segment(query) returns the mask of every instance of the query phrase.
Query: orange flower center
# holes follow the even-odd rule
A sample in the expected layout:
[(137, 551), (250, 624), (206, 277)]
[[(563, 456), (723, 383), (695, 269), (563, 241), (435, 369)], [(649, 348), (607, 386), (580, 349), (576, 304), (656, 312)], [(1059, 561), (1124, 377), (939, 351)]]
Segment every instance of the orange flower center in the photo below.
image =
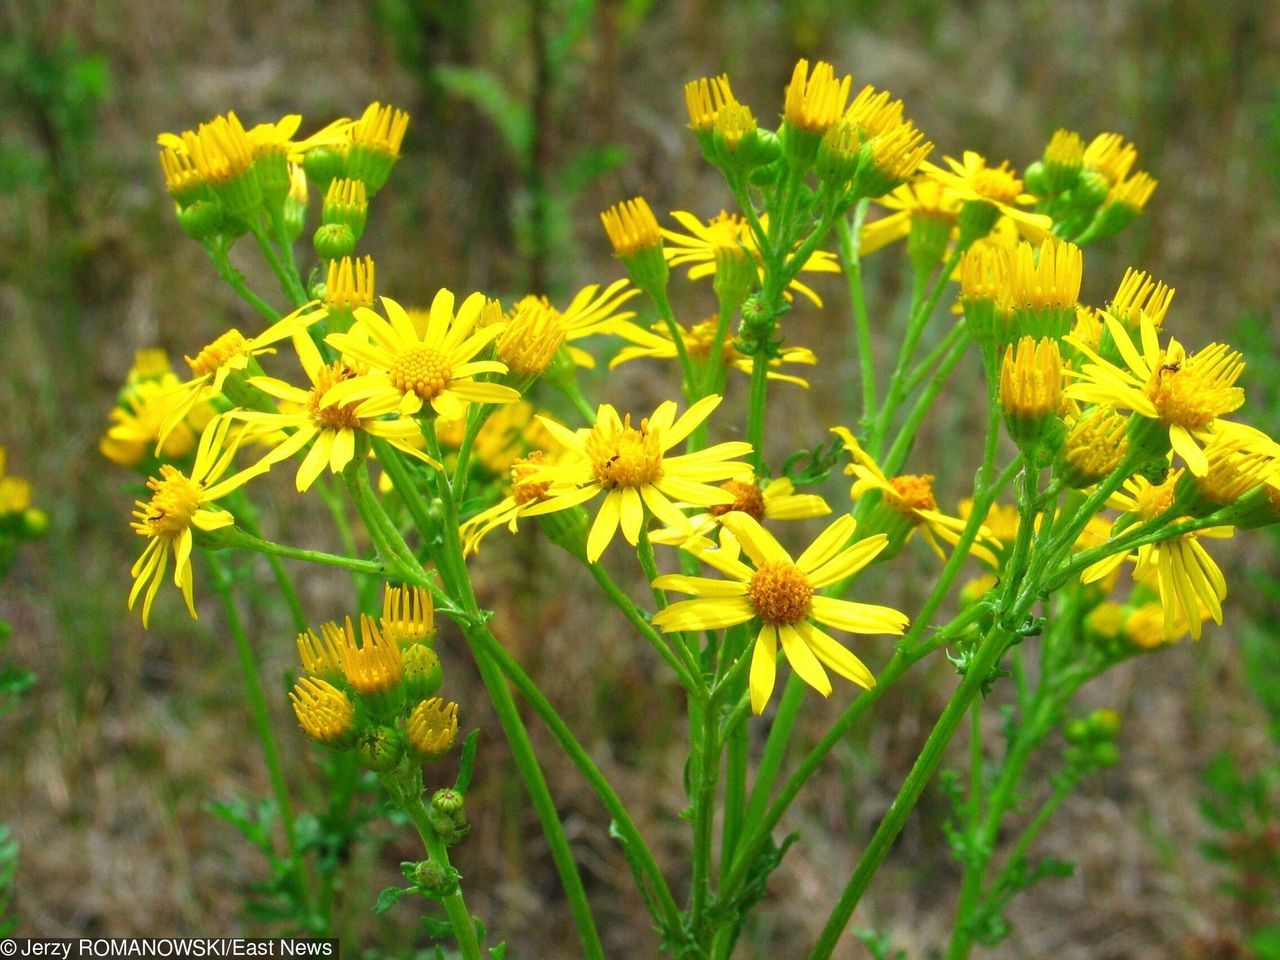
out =
[(543, 460), (543, 452), (535, 449), (525, 458), (516, 461), (511, 467), (512, 489), (512, 498), (516, 505), (521, 506), (542, 500), (550, 489), (551, 481), (531, 481), (527, 479), (533, 471)]
[(452, 368), (444, 354), (431, 347), (422, 346), (411, 349), (396, 357), (389, 372), (393, 385), (404, 394), (415, 393), (424, 400), (428, 401), (438, 396), (449, 386), (452, 375)]
[(932, 489), (933, 475), (902, 475), (889, 480), (893, 493), (885, 492), (884, 499), (887, 505), (914, 523), (922, 522), (916, 512), (920, 510), (937, 510), (937, 504)]
[(795, 565), (788, 561), (766, 561), (754, 574), (748, 586), (748, 598), (762, 621), (772, 625), (793, 624), (804, 620), (809, 612), (814, 590), (807, 578)]
[(243, 353), (246, 345), (245, 337), (233, 327), (203, 348), (195, 358), (185, 357), (194, 376), (205, 376), (215, 372), (230, 359)]
[(1004, 163), (999, 168), (984, 167), (973, 174), (971, 185), (974, 191), (983, 197), (998, 203), (1011, 204), (1015, 203), (1022, 190), (1022, 183)]
[(1190, 358), (1180, 349), (1162, 352), (1159, 362), (1145, 386), (1144, 391), (1158, 409), (1162, 423), (1194, 430), (1209, 426), (1215, 419), (1240, 407), (1244, 400), (1243, 391), (1234, 385), (1244, 366), (1239, 354), (1219, 344), (1214, 344)]
[(765, 512), (765, 501), (762, 491), (753, 483), (731, 480), (720, 485), (722, 489), (733, 495), (735, 499), (732, 503), (712, 505), (708, 511), (714, 516), (722, 516), (727, 513), (736, 511), (746, 513), (758, 521), (763, 520)]
[(662, 454), (656, 432), (649, 432), (647, 419), (642, 421), (639, 429), (632, 428), (629, 414), (620, 428), (596, 424), (586, 442), (586, 450), (592, 461), (594, 477), (604, 489), (609, 490), (621, 487), (635, 488), (654, 483), (662, 477)]
[(355, 411), (359, 403), (336, 404), (325, 407), (320, 406), (321, 400), (331, 387), (356, 375), (355, 371), (340, 361), (336, 361), (318, 371), (315, 385), (308, 396), (308, 413), (311, 418), (321, 429), (328, 430), (359, 429), (362, 420), (356, 416)]

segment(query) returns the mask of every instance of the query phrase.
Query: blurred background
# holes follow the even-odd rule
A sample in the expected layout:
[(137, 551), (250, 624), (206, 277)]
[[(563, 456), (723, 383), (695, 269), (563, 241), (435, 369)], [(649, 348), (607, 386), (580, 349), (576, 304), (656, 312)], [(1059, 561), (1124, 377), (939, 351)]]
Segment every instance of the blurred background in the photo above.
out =
[[(138, 348), (164, 346), (178, 363), (231, 324), (258, 327), (176, 223), (156, 160), (155, 138), (234, 108), (247, 125), (301, 112), (304, 134), (381, 99), (412, 115), (401, 162), (374, 204), (362, 249), (377, 260), (379, 293), (425, 304), (439, 286), (512, 298), (545, 291), (561, 304), (582, 285), (621, 277), (598, 225), (600, 209), (642, 192), (656, 210), (714, 215), (730, 198), (685, 127), (684, 82), (727, 71), (737, 96), (771, 126), (796, 57), (827, 58), (856, 81), (890, 89), (944, 155), (971, 149), (1024, 168), (1058, 127), (1124, 134), (1160, 184), (1142, 219), (1115, 240), (1087, 250), (1083, 300), (1102, 303), (1131, 264), (1178, 288), (1169, 324), (1190, 347), (1225, 338), (1248, 351), (1251, 422), (1280, 433), (1280, 338), (1273, 323), (1280, 283), (1280, 7), (1251, 0), (1058, 0), (889, 0), (765, 2), (605, 0), (288, 0), (245, 2), (4, 0), (0, 15), (0, 427), (11, 473), (30, 478), (52, 525), (0, 587), (0, 615), (15, 626), (6, 657), (39, 679), (0, 721), (0, 815), (21, 845), (13, 907), (23, 936), (270, 932), (246, 905), (269, 872), (266, 858), (208, 805), (264, 799), (270, 792), (225, 625), (206, 588), (196, 623), (166, 587), (148, 633), (124, 607), (137, 540), (127, 524), (138, 481), (96, 452), (110, 406)], [(990, 956), (1077, 958), (1249, 957), (1244, 941), (1271, 922), (1280, 893), (1280, 711), (1276, 539), (1262, 534), (1217, 547), (1231, 587), (1224, 627), (1116, 670), (1086, 692), (1086, 707), (1113, 706), (1125, 716), (1121, 765), (1086, 782), (1039, 841), (1040, 852), (1076, 862), (1074, 877), (1045, 882), (1010, 909), (1016, 932)], [(618, 618), (601, 621), (582, 576), (530, 530), (487, 548), (475, 572), (503, 637), (619, 786), (666, 866), (684, 862), (681, 723), (671, 684)], [(942, 659), (920, 667), (834, 755), (785, 823), (802, 837), (783, 863), (740, 955), (790, 958), (807, 949), (955, 682)], [(576, 944), (558, 882), (471, 665), (443, 633), (447, 691), (482, 737), (470, 836), (454, 851), (471, 907), (518, 957), (574, 957)], [(918, 958), (946, 943), (958, 881), (941, 828), (947, 806), (931, 789), (855, 918)], [(655, 956), (658, 946), (598, 802), (532, 722), (612, 957)], [(829, 424), (851, 420), (843, 401), (854, 367), (841, 280), (819, 278), (826, 309), (798, 306), (787, 334), (825, 360), (810, 392), (783, 386), (770, 406), (778, 454), (822, 439)], [(398, 881), (397, 861), (420, 855), (403, 830), (374, 815), (348, 857), (335, 902), (343, 947), (402, 957), (424, 945), (415, 902), (374, 917), (375, 892)], [(316, 803), (318, 753), (297, 730), (282, 691), (296, 654), (284, 611), (259, 604), (242, 610), (262, 661), (289, 775), (305, 806)], [(911, 467), (938, 474), (942, 506), (953, 507), (973, 467), (952, 440), (970, 424), (975, 370), (944, 394)], [(324, 511), (292, 495), (288, 476), (263, 483), (269, 531), (289, 542), (332, 549), (336, 542)], [(640, 412), (677, 390), (671, 368), (639, 362), (592, 383), (588, 395)], [(887, 326), (905, 294), (906, 264), (891, 252), (871, 261), (872, 323)], [(352, 608), (350, 581), (313, 570), (296, 570), (313, 623)], [(874, 589), (910, 611), (938, 565), (921, 547), (914, 582), (900, 562)], [(677, 312), (688, 323), (713, 309), (711, 290), (677, 281)], [(823, 729), (851, 693), (840, 689), (830, 703), (806, 703), (807, 736)], [(232, 254), (258, 291), (277, 292), (252, 251)], [(890, 648), (874, 640), (861, 652), (874, 669)], [(838, 476), (824, 490), (837, 505), (847, 493)], [(745, 378), (730, 387), (730, 405), (745, 403)], [(849, 936), (840, 957), (871, 955)]]

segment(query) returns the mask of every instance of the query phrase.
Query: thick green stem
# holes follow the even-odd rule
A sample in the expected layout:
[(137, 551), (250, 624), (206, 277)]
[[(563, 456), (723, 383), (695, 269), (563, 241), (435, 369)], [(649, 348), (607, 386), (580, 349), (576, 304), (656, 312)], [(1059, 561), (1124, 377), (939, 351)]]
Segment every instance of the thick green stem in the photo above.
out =
[(754, 470), (757, 477), (764, 476), (765, 461), (763, 440), (767, 391), (768, 355), (762, 346), (753, 356), (750, 386), (747, 437), (747, 441), (752, 445), (752, 458)]
[(751, 791), (747, 811), (744, 818), (747, 823), (758, 823), (763, 816), (784, 761), (790, 738), (804, 698), (807, 684), (793, 671), (788, 679), (759, 764)]
[(231, 264), (226, 251), (220, 247), (206, 244), (206, 250), (218, 274), (235, 292), (270, 324), (279, 320), (281, 315), (263, 299), (249, 289), (243, 275)]

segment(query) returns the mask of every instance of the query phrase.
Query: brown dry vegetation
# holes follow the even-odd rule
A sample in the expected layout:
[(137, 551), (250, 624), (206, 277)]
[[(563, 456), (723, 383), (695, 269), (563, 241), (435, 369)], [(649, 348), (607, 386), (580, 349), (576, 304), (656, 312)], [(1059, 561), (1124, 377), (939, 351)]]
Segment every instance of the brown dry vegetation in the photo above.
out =
[[(435, 95), (401, 62), (364, 2), (14, 2), (6, 4), (0, 28), (39, 46), (67, 33), (108, 58), (113, 86), (71, 197), (31, 190), (0, 196), (0, 441), (10, 448), (10, 470), (31, 477), (54, 526), (2, 587), (0, 615), (15, 625), (11, 656), (40, 675), (40, 686), (0, 723), (0, 815), (23, 845), (16, 906), (24, 935), (219, 934), (257, 929), (241, 914), (241, 891), (263, 873), (262, 859), (202, 806), (212, 798), (269, 792), (229, 640), (207, 589), (195, 624), (166, 590), (149, 634), (123, 609), (135, 539), (127, 528), (131, 481), (94, 450), (114, 392), (139, 347), (191, 352), (228, 324), (253, 322), (174, 223), (154, 160), (153, 138), (231, 108), (253, 122), (301, 111), (309, 129), (379, 98), (408, 108), (414, 119), (403, 160), (374, 206), (365, 248), (377, 259), (380, 291), (422, 302), (439, 286), (517, 296), (539, 274), (553, 293), (621, 275), (604, 251), (596, 211), (641, 191), (656, 209), (714, 214), (728, 197), (684, 130), (682, 82), (727, 70), (738, 94), (768, 123), (796, 55), (819, 55), (898, 96), (944, 154), (971, 148), (1025, 165), (1057, 126), (1124, 132), (1161, 182), (1147, 215), (1117, 242), (1087, 253), (1085, 297), (1097, 303), (1133, 262), (1179, 289), (1171, 321), (1191, 344), (1223, 334), (1242, 313), (1275, 307), (1280, 236), (1274, 133), (1280, 16), (1270, 4), (1189, 0), (1077, 2), (741, 3), (683, 0), (646, 9), (603, 0), (565, 78), (573, 93), (547, 104), (543, 158), (554, 165), (583, 145), (624, 144), (628, 158), (578, 197), (566, 241), (537, 264), (515, 250), (511, 209), (520, 200), (517, 173), (492, 126), (470, 105)], [(1277, 619), (1238, 589), (1225, 628), (1117, 671), (1087, 691), (1087, 703), (1124, 712), (1123, 765), (1086, 783), (1039, 843), (1041, 851), (1079, 862), (1074, 879), (1046, 882), (1012, 909), (1016, 932), (993, 956), (1089, 959), (1235, 956), (1235, 915), (1194, 846), (1205, 830), (1194, 807), (1204, 760), (1223, 747), (1257, 758), (1267, 743), (1233, 655), (1234, 623)], [(514, 543), (494, 537), (476, 568), (483, 598), (498, 610), (496, 630), (557, 705), (633, 806), (663, 865), (682, 863), (681, 713), (675, 687), (617, 617), (599, 616), (580, 573), (531, 531)], [(790, 958), (805, 951), (955, 682), (946, 662), (933, 662), (895, 693), (831, 761), (785, 822), (803, 837), (784, 863), (741, 955)], [(522, 958), (577, 955), (556, 877), (469, 660), (444, 637), (447, 689), (482, 733), (479, 775), (468, 805), (476, 828), (455, 853), (473, 910)], [(854, 922), (887, 930), (916, 959), (945, 942), (957, 881), (939, 827), (944, 801), (929, 792)], [(612, 956), (654, 956), (656, 943), (601, 808), (575, 771), (532, 724)], [(783, 386), (771, 408), (776, 453), (816, 439), (842, 416), (842, 385), (852, 373), (841, 283), (825, 282), (826, 310), (797, 309), (787, 332), (827, 360), (810, 393)], [(398, 839), (374, 859), (357, 855), (343, 890), (343, 947), (407, 954), (413, 918), (409, 902), (379, 920), (368, 909), (415, 845)], [(523, 3), (476, 3), (474, 30), (421, 37), (431, 59), (485, 64), (522, 90), (531, 84)], [(292, 641), (283, 612), (244, 611), (258, 646), (294, 784), (314, 783), (314, 752), (293, 725), (279, 681), (293, 667)], [(971, 369), (960, 375), (917, 449), (914, 468), (939, 473), (942, 490), (959, 491), (972, 466), (946, 439), (971, 426)], [(292, 543), (334, 545), (324, 512), (270, 481), (268, 527)], [(634, 364), (598, 386), (609, 400), (640, 410), (675, 390), (670, 371)], [(338, 575), (298, 571), (314, 622), (350, 608), (350, 583)], [(881, 599), (913, 609), (936, 561), (920, 548), (916, 581), (876, 580)], [(871, 278), (877, 321), (887, 326), (904, 277), (888, 262)], [(52, 151), (36, 107), (12, 118), (32, 151)], [(839, 688), (831, 703), (807, 703), (805, 738), (820, 730), (852, 693)], [(1275, 565), (1257, 540), (1217, 551), (1235, 564)], [(711, 309), (710, 291), (679, 284), (683, 317)], [(270, 280), (248, 254), (238, 261), (264, 292)], [(872, 640), (863, 651), (873, 668), (888, 646)], [(839, 956), (867, 955), (850, 937)], [(631, 577), (620, 550), (608, 562)]]

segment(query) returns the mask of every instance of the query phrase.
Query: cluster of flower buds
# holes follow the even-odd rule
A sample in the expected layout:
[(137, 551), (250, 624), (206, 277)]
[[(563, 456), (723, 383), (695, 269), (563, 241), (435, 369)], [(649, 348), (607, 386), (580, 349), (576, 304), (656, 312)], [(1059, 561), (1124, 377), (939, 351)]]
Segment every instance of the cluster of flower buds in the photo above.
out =
[(1155, 190), (1157, 181), (1145, 171), (1133, 171), (1137, 158), (1137, 149), (1116, 133), (1100, 133), (1086, 145), (1078, 133), (1060, 129), (1051, 137), (1041, 160), (1031, 164), (1025, 172), (1025, 186), (1039, 201), (1037, 208), (1053, 217), (1059, 235), (1079, 238), (1082, 242), (1114, 235), (1129, 225), (1141, 212)]
[(358, 120), (338, 119), (307, 138), (295, 139), (302, 117), (294, 115), (246, 129), (233, 111), (216, 117), (196, 129), (159, 135), (160, 161), (168, 191), (178, 205), (179, 221), (185, 232), (203, 242), (212, 242), (220, 236), (233, 238), (259, 227), (263, 217), (291, 243), (304, 230), (309, 181), (316, 184), (324, 195), (323, 224), (316, 236), (317, 251), (328, 260), (350, 254), (363, 228), (367, 201), (385, 182), (399, 155), (408, 121), (407, 113), (373, 102)]
[(323, 624), (318, 634), (310, 629), (298, 636), (297, 645), (306, 676), (297, 682), (290, 696), (300, 726), (311, 739), (338, 749), (354, 749), (363, 764), (381, 773), (434, 760), (451, 750), (458, 731), (458, 705), (435, 696), (442, 682), (442, 667), (433, 647), (435, 633), (434, 610), (429, 593), (420, 588), (387, 587), (381, 617), (360, 616), (358, 641), (351, 619)]

